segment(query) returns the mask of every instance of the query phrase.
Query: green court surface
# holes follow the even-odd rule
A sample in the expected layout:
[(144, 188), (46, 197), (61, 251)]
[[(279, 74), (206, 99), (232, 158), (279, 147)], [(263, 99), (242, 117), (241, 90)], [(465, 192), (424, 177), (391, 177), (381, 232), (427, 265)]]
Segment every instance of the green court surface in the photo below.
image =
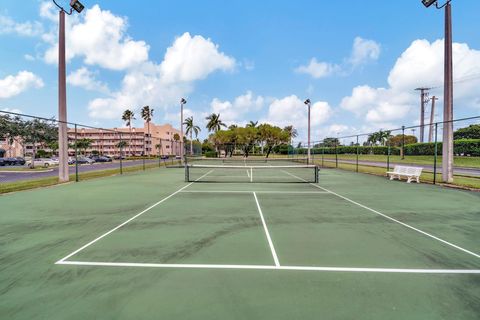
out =
[[(0, 196), (0, 319), (480, 319), (480, 193), (457, 190), (428, 185), (389, 181), (385, 178), (329, 169), (320, 171), (320, 183), (250, 183), (249, 170), (241, 170), (242, 182), (184, 182), (185, 174), (182, 168), (169, 168), (21, 192)], [(294, 173), (279, 169), (277, 175), (281, 178)], [(203, 174), (216, 176), (213, 167)]]

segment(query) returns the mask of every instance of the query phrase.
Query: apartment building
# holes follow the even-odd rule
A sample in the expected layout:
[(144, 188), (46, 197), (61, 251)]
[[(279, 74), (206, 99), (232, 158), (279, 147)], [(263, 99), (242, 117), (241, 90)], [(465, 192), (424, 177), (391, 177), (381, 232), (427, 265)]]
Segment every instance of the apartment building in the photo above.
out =
[[(136, 128), (115, 128), (106, 130), (85, 128), (78, 128), (76, 134), (76, 139), (88, 139), (92, 140), (92, 145), (86, 150), (88, 154), (93, 151), (97, 151), (101, 154), (112, 156), (120, 156), (119, 142), (124, 141), (128, 144), (123, 149), (123, 155), (132, 156), (141, 156), (142, 154), (151, 155), (179, 155), (181, 150), (181, 143), (174, 140), (175, 133), (180, 136), (180, 131), (172, 127), (170, 124), (158, 125), (150, 122), (150, 136), (149, 136), (147, 123), (144, 123), (144, 127)], [(70, 143), (73, 143), (75, 136), (75, 129), (69, 128), (68, 134)], [(68, 152), (73, 153), (73, 148)]]

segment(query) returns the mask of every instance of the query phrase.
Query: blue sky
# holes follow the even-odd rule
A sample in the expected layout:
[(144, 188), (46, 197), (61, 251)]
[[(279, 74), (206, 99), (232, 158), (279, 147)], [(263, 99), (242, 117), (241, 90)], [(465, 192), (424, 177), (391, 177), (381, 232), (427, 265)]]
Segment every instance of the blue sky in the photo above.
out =
[[(120, 113), (127, 108), (137, 111), (145, 104), (155, 108), (154, 123), (178, 123), (179, 101), (181, 97), (187, 97), (186, 113), (203, 127), (206, 114), (218, 111), (225, 122), (243, 124), (253, 119), (282, 126), (291, 124), (298, 129), (300, 141), (306, 137), (306, 109), (302, 102), (306, 97), (312, 100), (313, 139), (318, 140), (326, 136), (343, 135), (418, 123), (418, 93), (413, 90), (418, 86), (439, 87), (430, 92), (440, 98), (437, 111), (442, 108), (443, 50), (443, 11), (424, 8), (419, 0), (400, 1), (228, 1), (125, 1), (103, 1), (83, 0), (86, 9), (82, 14), (67, 17), (68, 95), (68, 121), (107, 127), (121, 127)], [(20, 7), (18, 1), (2, 0), (0, 7), (0, 40), (3, 44), (0, 53), (0, 109), (19, 110), (24, 113), (51, 117), (57, 114), (57, 83), (56, 52), (58, 15), (51, 1), (25, 0)], [(455, 118), (480, 114), (480, 23), (477, 16), (480, 11), (480, 2), (475, 0), (453, 1), (454, 35), (454, 78), (460, 80), (455, 87)], [(207, 133), (204, 128), (200, 137), (205, 137)], [(442, 120), (439, 111), (436, 120)]]

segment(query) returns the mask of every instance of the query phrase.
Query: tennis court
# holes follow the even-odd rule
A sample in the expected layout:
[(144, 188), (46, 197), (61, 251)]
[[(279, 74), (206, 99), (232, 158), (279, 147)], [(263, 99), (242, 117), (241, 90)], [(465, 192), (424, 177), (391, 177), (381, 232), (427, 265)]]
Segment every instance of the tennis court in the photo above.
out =
[(168, 319), (478, 319), (480, 312), (480, 194), (472, 192), (392, 181), (378, 177), (333, 170), (321, 170), (320, 175), (313, 166), (281, 160), (258, 163), (245, 163), (211, 160), (194, 163), (187, 173), (181, 168), (161, 170), (103, 179), (6, 195), (0, 198), (3, 213), (0, 236), (2, 240), (0, 283), (0, 311), (8, 319), (40, 318)]

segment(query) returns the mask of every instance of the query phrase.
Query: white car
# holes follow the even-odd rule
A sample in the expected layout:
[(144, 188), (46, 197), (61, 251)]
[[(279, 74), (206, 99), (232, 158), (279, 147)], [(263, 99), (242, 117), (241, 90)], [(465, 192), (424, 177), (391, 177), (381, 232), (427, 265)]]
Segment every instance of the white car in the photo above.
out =
[(59, 161), (57, 160), (46, 158), (40, 158), (34, 160), (32, 166), (32, 160), (28, 161), (27, 164), (29, 168), (38, 167), (42, 167), (47, 168), (50, 166), (54, 166), (59, 165)]

